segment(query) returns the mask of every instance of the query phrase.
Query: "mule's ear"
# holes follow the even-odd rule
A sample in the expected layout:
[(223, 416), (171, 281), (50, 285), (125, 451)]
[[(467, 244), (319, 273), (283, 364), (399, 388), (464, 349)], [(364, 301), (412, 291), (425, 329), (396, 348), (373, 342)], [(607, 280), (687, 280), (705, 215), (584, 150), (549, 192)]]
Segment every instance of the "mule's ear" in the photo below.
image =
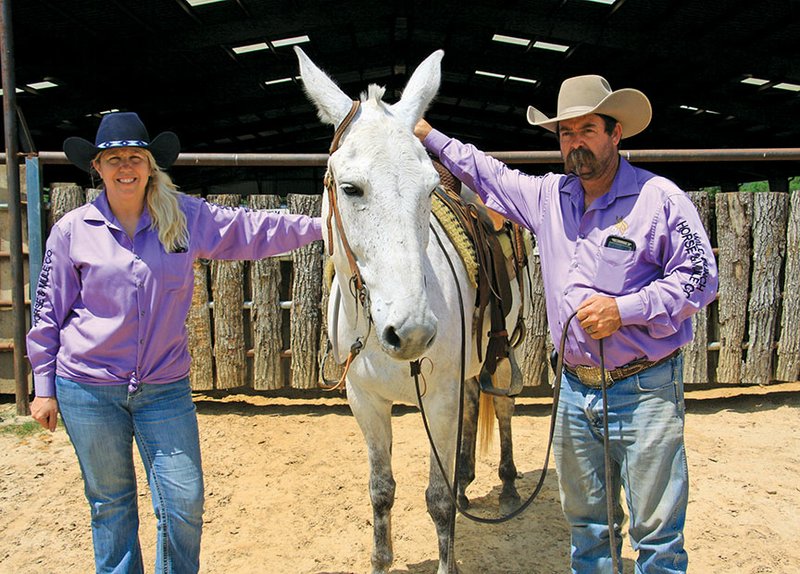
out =
[(412, 128), (422, 116), (438, 90), (441, 79), (441, 61), (444, 55), (444, 50), (437, 50), (429, 56), (418, 66), (407, 83), (399, 102), (392, 106), (393, 113)]
[(352, 100), (318, 67), (310, 59), (298, 46), (294, 47), (299, 63), (301, 76), (306, 94), (318, 110), (318, 116), (323, 122), (338, 126), (351, 109)]

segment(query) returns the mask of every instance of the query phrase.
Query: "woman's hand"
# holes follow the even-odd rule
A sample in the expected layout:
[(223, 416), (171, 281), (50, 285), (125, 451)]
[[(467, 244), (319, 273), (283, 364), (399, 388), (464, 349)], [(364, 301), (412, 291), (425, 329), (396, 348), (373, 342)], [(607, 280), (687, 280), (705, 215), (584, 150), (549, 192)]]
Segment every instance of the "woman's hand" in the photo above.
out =
[(44, 428), (54, 432), (56, 428), (58, 415), (58, 404), (55, 397), (40, 397), (36, 396), (31, 405), (31, 417), (35, 420)]

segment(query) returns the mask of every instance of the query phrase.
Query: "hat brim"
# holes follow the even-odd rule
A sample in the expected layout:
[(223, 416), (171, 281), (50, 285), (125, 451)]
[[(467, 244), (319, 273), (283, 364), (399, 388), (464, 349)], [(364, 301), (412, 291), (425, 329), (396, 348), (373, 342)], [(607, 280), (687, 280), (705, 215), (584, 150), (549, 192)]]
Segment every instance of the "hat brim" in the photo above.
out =
[[(167, 169), (173, 165), (180, 152), (180, 144), (178, 136), (174, 133), (166, 131), (158, 135), (147, 146), (118, 146), (122, 147), (140, 147), (149, 151), (153, 156), (158, 166), (163, 169)], [(70, 137), (64, 141), (63, 149), (69, 161), (86, 172), (91, 172), (91, 163), (100, 151), (104, 151), (109, 148), (100, 149), (87, 140), (79, 137)]]
[(558, 123), (565, 120), (592, 114), (602, 114), (612, 117), (618, 121), (622, 128), (622, 139), (641, 133), (649, 125), (652, 115), (652, 109), (649, 101), (645, 95), (638, 90), (626, 88), (612, 92), (597, 105), (593, 107), (588, 106), (570, 109), (553, 118), (549, 118), (536, 108), (529, 106), (526, 114), (528, 122), (532, 125), (544, 128), (552, 132), (556, 131)]

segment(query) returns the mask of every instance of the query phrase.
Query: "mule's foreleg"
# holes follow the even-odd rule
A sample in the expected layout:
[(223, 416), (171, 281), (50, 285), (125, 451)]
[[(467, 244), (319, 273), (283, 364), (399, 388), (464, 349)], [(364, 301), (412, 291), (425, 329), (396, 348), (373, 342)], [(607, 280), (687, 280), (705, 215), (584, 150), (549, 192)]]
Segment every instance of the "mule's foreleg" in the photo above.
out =
[(457, 401), (449, 401), (446, 405), (436, 405), (440, 408), (426, 407), (426, 413), (428, 417), (435, 446), (447, 476), (447, 480), (443, 476), (435, 457), (432, 451), (430, 462), (429, 485), (426, 491), (426, 499), (428, 511), (435, 525), (438, 537), (439, 555), (438, 574), (453, 574), (448, 568), (450, 556), (450, 526), (455, 517), (455, 505), (449, 492), (447, 482), (452, 484), (454, 467), (457, 426)]
[(373, 453), (370, 448), (370, 497), (373, 509), (373, 548), (371, 559), (374, 574), (381, 574), (387, 572), (393, 561), (393, 553), (391, 523), (391, 512), (395, 497), (396, 484), (392, 474), (390, 449)]
[(370, 471), (369, 488), (370, 498), (373, 510), (373, 545), (371, 560), (373, 574), (384, 574), (388, 572), (393, 560), (393, 553), (391, 533), (391, 511), (394, 503), (396, 483), (393, 477), (391, 458), (392, 433), (391, 424), (391, 402), (374, 399), (370, 400), (348, 386), (348, 397), (352, 410), (364, 436), (367, 446)]

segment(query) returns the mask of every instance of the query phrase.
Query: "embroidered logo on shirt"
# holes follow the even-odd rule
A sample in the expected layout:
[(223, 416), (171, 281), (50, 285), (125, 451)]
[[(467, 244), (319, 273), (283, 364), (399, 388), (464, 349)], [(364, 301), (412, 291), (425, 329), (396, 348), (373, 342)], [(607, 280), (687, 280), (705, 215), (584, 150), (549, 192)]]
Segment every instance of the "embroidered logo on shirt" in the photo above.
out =
[(32, 322), (33, 326), (37, 326), (41, 317), (41, 312), (48, 294), (49, 284), (49, 276), (52, 269), (52, 262), (53, 254), (52, 250), (47, 249), (43, 259), (43, 263), (37, 285), (36, 292), (36, 298), (34, 304)]
[(627, 230), (628, 230), (629, 226), (622, 217), (617, 216), (617, 223), (613, 227), (618, 231), (619, 235), (624, 235)]
[(695, 232), (684, 219), (677, 225), (677, 230), (680, 234), (683, 242), (683, 247), (689, 257), (692, 267), (691, 274), (686, 282), (682, 286), (687, 298), (690, 298), (694, 291), (703, 292), (707, 282), (709, 274), (708, 260), (703, 245), (703, 241), (699, 233)]

